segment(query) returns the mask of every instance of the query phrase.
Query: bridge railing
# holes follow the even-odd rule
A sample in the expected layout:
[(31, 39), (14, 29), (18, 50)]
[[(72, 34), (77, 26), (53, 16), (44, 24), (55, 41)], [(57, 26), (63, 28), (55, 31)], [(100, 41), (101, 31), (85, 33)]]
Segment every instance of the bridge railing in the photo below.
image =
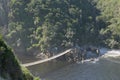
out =
[(69, 49), (63, 52), (49, 58), (42, 60), (40, 60), (28, 63), (23, 64), (21, 65), (27, 67), (31, 66), (43, 63), (57, 58), (68, 53), (72, 50), (72, 49), (73, 48)]

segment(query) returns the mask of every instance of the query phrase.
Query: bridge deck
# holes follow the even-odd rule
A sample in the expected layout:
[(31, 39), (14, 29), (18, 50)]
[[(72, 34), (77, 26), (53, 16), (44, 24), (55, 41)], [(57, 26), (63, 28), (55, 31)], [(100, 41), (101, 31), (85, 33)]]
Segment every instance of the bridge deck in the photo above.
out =
[(54, 56), (43, 60), (36, 61), (28, 63), (23, 64), (21, 65), (27, 67), (35, 65), (49, 61), (57, 58), (71, 51), (73, 49), (69, 49), (65, 51)]

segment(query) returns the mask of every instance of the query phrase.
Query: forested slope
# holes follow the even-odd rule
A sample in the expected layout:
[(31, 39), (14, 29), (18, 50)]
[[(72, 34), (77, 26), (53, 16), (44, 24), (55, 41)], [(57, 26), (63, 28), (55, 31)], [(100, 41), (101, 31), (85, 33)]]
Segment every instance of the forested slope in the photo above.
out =
[(48, 51), (56, 47), (60, 49), (68, 48), (73, 46), (76, 44), (81, 45), (79, 46), (85, 45), (104, 46), (112, 48), (119, 48), (120, 46), (120, 28), (119, 23), (120, 25), (120, 18), (119, 20), (120, 14), (120, 8), (119, 10), (120, 5), (120, 1), (118, 0), (10, 0), (9, 6), (10, 6), (9, 12), (8, 15), (9, 23), (8, 21), (7, 33), (5, 36), (5, 38), (8, 42), (11, 45), (15, 48), (26, 53), (31, 53), (37, 50), (44, 51)]
[(38, 80), (40, 79), (35, 78), (37, 79), (34, 79), (34, 78), (30, 72), (25, 68), (21, 67), (17, 59), (14, 55), (12, 49), (11, 51), (11, 47), (10, 49), (1, 38), (1, 35), (0, 38), (0, 80)]
[[(104, 21), (105, 25), (104, 24), (104, 28), (101, 29), (99, 33), (101, 34), (101, 39), (102, 39), (104, 44), (105, 44), (111, 48), (120, 48), (120, 1), (118, 0), (108, 0), (110, 1), (104, 0), (97, 0), (99, 1), (95, 0), (97, 1), (97, 7), (100, 11), (100, 16), (98, 16), (98, 19), (102, 21)], [(102, 26), (102, 24), (99, 25)]]

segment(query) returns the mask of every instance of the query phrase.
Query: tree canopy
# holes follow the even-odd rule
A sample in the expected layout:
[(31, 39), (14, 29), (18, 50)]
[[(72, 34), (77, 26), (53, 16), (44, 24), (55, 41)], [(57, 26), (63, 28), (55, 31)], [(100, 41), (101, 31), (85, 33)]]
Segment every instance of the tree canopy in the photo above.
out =
[(119, 7), (120, 5), (120, 1), (116, 0), (108, 0), (110, 1), (104, 0), (10, 0), (9, 4), (10, 8), (8, 15), (9, 22), (8, 20), (7, 34), (5, 37), (8, 42), (14, 47), (16, 48), (23, 49), (25, 53), (34, 50), (46, 51), (51, 49), (57, 47), (60, 49), (68, 48), (73, 46), (76, 44), (80, 45), (80, 46), (84, 45), (107, 46), (111, 48), (119, 48), (120, 46), (120, 29), (119, 25), (120, 19), (119, 20), (120, 15), (120, 11)]

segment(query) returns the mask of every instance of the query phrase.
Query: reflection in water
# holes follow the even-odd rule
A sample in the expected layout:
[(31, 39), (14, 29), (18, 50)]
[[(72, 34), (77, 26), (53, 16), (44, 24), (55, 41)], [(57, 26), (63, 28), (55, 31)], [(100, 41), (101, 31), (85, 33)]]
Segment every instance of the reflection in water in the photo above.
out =
[(112, 63), (103, 59), (103, 61), (101, 58), (101, 60), (94, 64), (92, 63), (75, 64), (73, 64), (69, 66), (65, 67), (62, 69), (56, 71), (51, 74), (47, 75), (45, 78), (49, 80), (119, 80), (120, 78), (120, 64)]
[[(43, 76), (40, 75), (43, 79), (48, 80), (120, 80), (120, 59), (119, 55), (120, 57), (120, 52), (117, 51), (117, 53), (114, 51), (110, 52), (109, 52), (103, 56), (99, 58), (92, 60), (94, 59), (85, 60), (83, 63), (79, 62), (81, 63), (76, 63), (72, 64), (62, 67), (57, 68), (54, 72), (52, 71), (51, 71), (47, 74), (46, 74)], [(35, 70), (33, 72), (39, 73), (40, 71), (35, 69), (34, 65), (32, 68), (29, 69)], [(118, 55), (113, 57), (112, 56), (108, 56), (110, 55)], [(37, 67), (40, 67), (38, 64)]]

